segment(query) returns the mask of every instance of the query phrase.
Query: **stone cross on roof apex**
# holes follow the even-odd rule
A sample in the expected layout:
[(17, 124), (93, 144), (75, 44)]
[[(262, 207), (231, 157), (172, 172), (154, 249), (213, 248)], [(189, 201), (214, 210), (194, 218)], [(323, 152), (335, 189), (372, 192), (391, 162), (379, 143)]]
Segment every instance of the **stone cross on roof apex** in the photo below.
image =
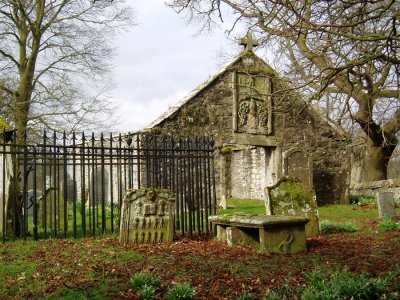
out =
[(252, 52), (253, 48), (253, 46), (258, 46), (259, 44), (257, 39), (254, 39), (252, 33), (249, 31), (246, 36), (247, 37), (242, 38), (239, 40), (239, 44), (245, 46), (245, 50), (248, 51)]

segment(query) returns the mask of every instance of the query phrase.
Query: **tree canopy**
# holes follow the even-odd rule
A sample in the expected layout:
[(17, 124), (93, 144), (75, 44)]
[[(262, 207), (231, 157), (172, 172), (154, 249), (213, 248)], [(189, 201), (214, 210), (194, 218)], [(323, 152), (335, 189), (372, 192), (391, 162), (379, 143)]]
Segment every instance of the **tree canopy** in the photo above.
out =
[(398, 142), (397, 134), (400, 130), (400, 93), (399, 89), (400, 59), (398, 54), (400, 43), (400, 3), (395, 0), (354, 0), (326, 1), (318, 0), (308, 1), (300, 0), (286, 1), (264, 0), (170, 0), (169, 5), (179, 12), (186, 12), (190, 19), (202, 22), (203, 28), (209, 28), (216, 22), (223, 22), (223, 10), (228, 9), (235, 18), (231, 33), (239, 23), (256, 33), (264, 46), (269, 49), (284, 71), (283, 75), (299, 89), (310, 103), (318, 104), (321, 112), (337, 127), (349, 131), (355, 123), (365, 134), (368, 140), (369, 154), (374, 157), (370, 167), (374, 170), (374, 179), (385, 179), (388, 162)]
[(113, 54), (112, 39), (117, 31), (133, 24), (133, 14), (130, 8), (124, 5), (124, 1), (46, 0), (0, 0), (0, 113), (17, 131), (18, 136), (22, 136), (27, 128), (49, 128), (78, 129), (82, 126), (96, 125), (96, 122), (103, 122), (109, 115), (111, 111), (105, 92), (110, 88), (109, 78), (110, 60)]

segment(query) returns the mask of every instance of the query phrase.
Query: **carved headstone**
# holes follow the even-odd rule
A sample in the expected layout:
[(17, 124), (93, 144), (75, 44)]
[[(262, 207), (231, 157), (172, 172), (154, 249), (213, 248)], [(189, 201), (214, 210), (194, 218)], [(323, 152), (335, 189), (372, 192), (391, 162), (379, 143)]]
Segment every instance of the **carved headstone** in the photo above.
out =
[(299, 179), (290, 177), (283, 177), (273, 186), (266, 188), (267, 204), (267, 208), (269, 206), (270, 214), (274, 215), (291, 216), (302, 216), (306, 217), (310, 220), (305, 227), (306, 237), (314, 237), (319, 235), (319, 221), (316, 198), (315, 191), (306, 185), (302, 183)]
[(382, 217), (386, 217), (386, 216), (390, 217), (394, 217), (396, 214), (395, 204), (392, 192), (380, 192), (382, 193), (377, 193), (378, 206), (379, 216)]
[(125, 194), (122, 206), (122, 210), (120, 236), (120, 242), (125, 243), (135, 243), (139, 244), (146, 243), (157, 243), (169, 241), (173, 239), (174, 226), (173, 222), (174, 216), (174, 211), (175, 197), (172, 191), (164, 189), (135, 189), (133, 190), (127, 190)]
[(239, 73), (235, 73), (235, 92), (234, 125), (234, 131), (239, 133), (258, 134), (272, 134), (272, 115), (270, 83), (270, 79), (265, 76), (247, 74), (238, 72)]

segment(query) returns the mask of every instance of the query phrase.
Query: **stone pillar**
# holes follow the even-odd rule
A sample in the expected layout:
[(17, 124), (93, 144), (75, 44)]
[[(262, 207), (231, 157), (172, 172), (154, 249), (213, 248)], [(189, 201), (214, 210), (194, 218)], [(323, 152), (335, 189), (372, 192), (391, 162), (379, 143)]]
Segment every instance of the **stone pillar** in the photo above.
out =
[[(3, 163), (3, 158), (4, 158), (3, 154), (0, 153), (0, 234), (4, 233), (5, 227), (4, 229), (5, 213), (5, 206), (7, 194), (6, 193), (6, 181), (3, 175), (4, 170), (5, 172), (5, 167)], [(0, 151), (2, 150), (0, 147)]]
[[(10, 181), (13, 175), (13, 164), (11, 154), (0, 154), (0, 231), (1, 237), (5, 232), (7, 235), (7, 223), (6, 225), (7, 217), (7, 212), (8, 200)], [(10, 146), (0, 146), (0, 151), (8, 152), (11, 151)]]
[(226, 174), (227, 170), (226, 171), (227, 166), (226, 159), (225, 155), (224, 155), (220, 153), (216, 157), (216, 166), (218, 177), (219, 177), (216, 184), (217, 186), (217, 197), (219, 201), (218, 206), (226, 210), (227, 206), (226, 196), (227, 192), (227, 178)]

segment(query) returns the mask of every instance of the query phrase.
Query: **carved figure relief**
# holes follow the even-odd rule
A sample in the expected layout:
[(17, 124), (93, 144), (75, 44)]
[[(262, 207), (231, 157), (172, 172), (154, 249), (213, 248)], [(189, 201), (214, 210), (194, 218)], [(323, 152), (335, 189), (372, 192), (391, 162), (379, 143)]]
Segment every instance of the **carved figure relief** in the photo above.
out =
[(125, 243), (129, 242), (138, 243), (156, 243), (166, 241), (171, 241), (173, 236), (173, 218), (175, 198), (172, 192), (168, 190), (152, 189), (138, 189), (136, 190), (128, 190), (125, 194), (122, 209), (120, 241)]
[(281, 234), (283, 235), (283, 239), (282, 240), (277, 247), (277, 252), (288, 253), (290, 253), (290, 246), (294, 240), (294, 236), (292, 232), (290, 231), (285, 231)]
[(234, 123), (234, 131), (239, 133), (262, 134), (272, 134), (271, 97), (270, 84), (269, 80), (266, 76), (243, 74), (245, 73), (236, 73), (235, 87), (236, 91), (235, 96)]

